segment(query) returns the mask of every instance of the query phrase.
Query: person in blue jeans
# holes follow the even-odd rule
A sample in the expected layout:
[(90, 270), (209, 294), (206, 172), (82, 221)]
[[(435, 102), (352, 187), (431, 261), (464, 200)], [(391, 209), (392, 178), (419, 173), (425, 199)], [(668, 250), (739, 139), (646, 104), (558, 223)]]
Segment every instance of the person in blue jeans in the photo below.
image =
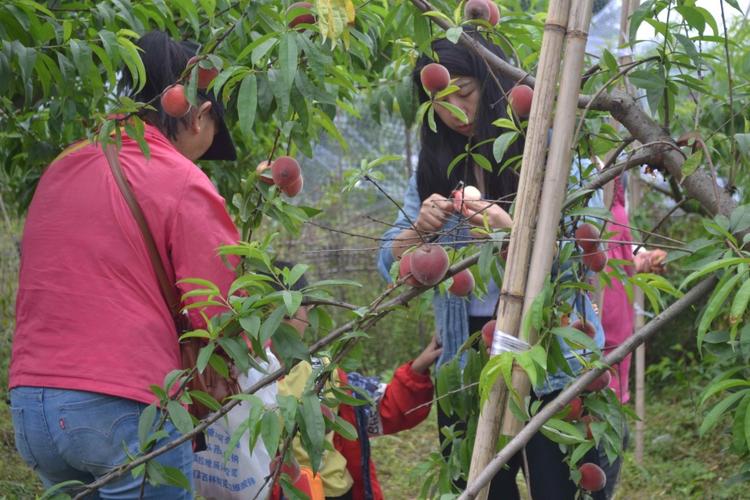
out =
[[(12, 390), (11, 400), (17, 450), (26, 463), (37, 472), (45, 489), (66, 481), (76, 480), (86, 484), (91, 483), (117, 466), (127, 462), (126, 450), (132, 457), (139, 454), (138, 424), (140, 415), (147, 405), (140, 402), (98, 393), (39, 387), (20, 387)], [(128, 472), (104, 486), (87, 498), (118, 499), (132, 499), (139, 498), (143, 476), (134, 477)], [(192, 444), (188, 441), (159, 456), (157, 461), (162, 465), (185, 471), (192, 470), (193, 457)], [(154, 487), (147, 484), (142, 498), (192, 499), (192, 492), (173, 486)], [(156, 443), (155, 449), (181, 435), (169, 420), (163, 428), (169, 435)]]
[[(490, 74), (487, 64), (472, 50), (444, 39), (433, 41), (433, 57), (447, 68), (458, 90), (435, 101), (436, 132), (431, 131), (426, 119), (420, 130), (421, 146), (416, 172), (409, 180), (402, 207), (393, 226), (385, 232), (378, 260), (379, 271), (388, 281), (390, 267), (409, 247), (422, 243), (422, 238), (435, 239), (439, 244), (460, 247), (471, 241), (471, 227), (487, 224), (494, 229), (508, 229), (512, 223), (509, 211), (518, 187), (518, 173), (511, 167), (502, 168), (506, 161), (522, 154), (524, 144), (521, 137), (508, 148), (500, 161), (496, 161), (492, 152), (492, 140), (503, 132), (492, 124), (496, 120), (508, 117), (506, 96), (514, 83), (499, 74)], [(486, 296), (464, 298), (436, 292), (433, 301), (437, 334), (443, 348), (437, 367), (453, 359), (471, 333), (479, 330), (489, 319), (494, 319), (499, 293), (498, 284), (490, 282)], [(570, 479), (570, 470), (557, 444), (538, 433), (525, 447), (532, 498), (572, 500), (579, 490)], [(522, 463), (522, 457), (520, 453), (493, 479), (489, 498), (519, 499), (515, 477)], [(554, 398), (572, 379), (567, 373), (551, 373), (541, 386), (535, 388), (533, 397), (545, 403)], [(571, 321), (582, 315), (595, 326), (597, 346), (603, 346), (605, 334), (587, 296), (581, 295), (575, 302)], [(464, 200), (462, 207), (455, 207), (450, 193), (462, 184), (478, 187), (483, 200)], [(484, 156), (492, 166), (492, 171), (485, 170), (470, 157), (457, 163), (449, 174), (448, 167), (456, 156), (468, 149)], [(420, 71), (433, 60), (423, 55), (417, 62), (414, 72), (414, 81), (421, 103), (430, 99), (420, 83)], [(484, 39), (477, 31), (467, 27), (464, 32), (499, 57), (506, 58), (500, 48)], [(462, 430), (466, 425), (454, 416), (444, 414), (438, 406), (438, 428), (453, 425)], [(581, 371), (581, 364), (566, 342), (560, 341), (560, 346), (573, 372)], [(468, 123), (462, 123), (441, 101), (460, 108), (468, 118)], [(599, 463), (597, 453), (594, 449), (586, 455), (585, 461)], [(601, 492), (593, 494), (596, 500), (605, 498)], [(449, 446), (443, 449), (446, 456), (451, 453)], [(441, 444), (445, 437), (440, 433)], [(459, 488), (465, 483), (457, 482)]]

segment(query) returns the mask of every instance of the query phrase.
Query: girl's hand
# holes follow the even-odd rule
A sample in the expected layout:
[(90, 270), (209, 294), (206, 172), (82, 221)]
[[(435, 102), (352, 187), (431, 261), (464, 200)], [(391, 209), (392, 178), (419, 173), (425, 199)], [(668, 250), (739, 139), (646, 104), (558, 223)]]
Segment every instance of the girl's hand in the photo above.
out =
[(485, 217), (487, 218), (488, 224), (492, 229), (499, 229), (510, 228), (512, 224), (512, 220), (509, 214), (498, 205), (492, 202), (484, 200), (468, 200), (464, 199), (463, 204), (463, 213), (472, 225), (483, 227)]
[(659, 274), (663, 274), (666, 270), (666, 262), (667, 254), (664, 250), (658, 249), (640, 252), (634, 257), (636, 272), (647, 272)]
[(441, 229), (450, 215), (453, 213), (453, 202), (441, 195), (434, 193), (423, 201), (415, 226), (418, 231), (428, 233), (437, 231)]
[(411, 370), (419, 374), (424, 374), (428, 372), (430, 367), (440, 355), (442, 352), (442, 347), (438, 344), (436, 335), (433, 336), (430, 342), (423, 351), (412, 363)]

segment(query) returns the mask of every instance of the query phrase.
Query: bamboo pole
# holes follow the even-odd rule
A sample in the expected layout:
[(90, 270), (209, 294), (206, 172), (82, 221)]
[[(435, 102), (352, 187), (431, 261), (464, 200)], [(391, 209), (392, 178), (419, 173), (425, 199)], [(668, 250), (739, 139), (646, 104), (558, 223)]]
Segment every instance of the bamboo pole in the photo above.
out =
[[(538, 220), (529, 270), (529, 274), (524, 301), (523, 313), (526, 314), (534, 300), (542, 291), (551, 271), (557, 237), (557, 230), (562, 214), (562, 206), (567, 190), (572, 158), (577, 105), (585, 56), (585, 49), (594, 0), (576, 0), (571, 7), (567, 32), (565, 50), (560, 80), (558, 99), (553, 125), (553, 134), (547, 159)], [(523, 426), (510, 409), (510, 405), (506, 403), (501, 434), (515, 436)], [(531, 387), (527, 374), (521, 370), (515, 370), (512, 376), (514, 389), (523, 400), (529, 395)], [(533, 345), (537, 340), (537, 332), (532, 331), (526, 341)]]
[(718, 280), (715, 276), (711, 276), (698, 284), (683, 296), (659, 314), (648, 323), (609, 354), (602, 359), (604, 366), (591, 369), (577, 379), (537, 413), (530, 420), (521, 432), (508, 443), (491, 461), (484, 470), (480, 471), (475, 480), (468, 483), (459, 500), (466, 500), (478, 497), (481, 489), (486, 487), (495, 475), (541, 428), (547, 421), (569, 404), (572, 399), (582, 392), (587, 385), (593, 381), (610, 366), (619, 362), (644, 342), (660, 331), (670, 322), (690, 307), (707, 296), (715, 286)]
[[(511, 230), (508, 257), (497, 313), (497, 329), (517, 337), (524, 297), (532, 233), (538, 210), (538, 202), (544, 171), (544, 161), (547, 143), (547, 135), (550, 124), (560, 64), (560, 56), (570, 8), (570, 0), (551, 0), (546, 21), (534, 95), (523, 157), (513, 226)], [(488, 463), (495, 452), (500, 424), (501, 410), (505, 405), (507, 390), (502, 380), (498, 380), (492, 388), (479, 417), (469, 476), (470, 483)], [(488, 492), (485, 488), (480, 497), (486, 498)], [(493, 347), (491, 355), (498, 354)]]

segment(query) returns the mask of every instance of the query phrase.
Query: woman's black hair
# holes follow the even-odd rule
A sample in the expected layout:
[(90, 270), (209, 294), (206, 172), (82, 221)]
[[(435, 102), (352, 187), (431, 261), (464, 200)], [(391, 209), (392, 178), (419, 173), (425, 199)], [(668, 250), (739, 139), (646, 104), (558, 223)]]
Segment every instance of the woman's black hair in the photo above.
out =
[[(162, 110), (159, 97), (165, 88), (177, 82), (187, 66), (189, 59), (197, 53), (198, 44), (188, 41), (178, 42), (174, 40), (166, 33), (162, 31), (154, 30), (142, 36), (135, 44), (141, 49), (140, 54), (145, 70), (146, 76), (145, 86), (139, 91), (135, 92), (134, 77), (126, 66), (123, 71), (123, 76), (119, 84), (120, 92), (138, 102), (151, 104), (158, 111), (158, 117), (153, 124), (168, 138), (175, 139), (179, 128), (179, 124), (189, 125), (188, 117), (174, 118), (168, 115)], [(203, 92), (199, 91), (198, 96), (199, 103), (210, 99)], [(212, 106), (212, 117), (219, 119), (214, 113)]]
[[(473, 50), (445, 39), (438, 39), (432, 43), (433, 53), (437, 55), (438, 62), (447, 68), (453, 78), (461, 75), (477, 78), (481, 92), (474, 122), (473, 135), (470, 139), (448, 128), (440, 119), (436, 119), (437, 133), (431, 131), (425, 118), (420, 132), (421, 146), (417, 168), (417, 186), (422, 201), (435, 192), (447, 197), (461, 180), (468, 185), (477, 185), (472, 161), (460, 161), (453, 169), (450, 176), (446, 175), (449, 164), (458, 155), (464, 152), (469, 139), (473, 145), (498, 136), (502, 131), (491, 123), (501, 117), (508, 118), (506, 110), (506, 95), (515, 83), (495, 72), (495, 76), (504, 89), (499, 88), (486, 62)], [(493, 173), (482, 170), (486, 189), (485, 198), (499, 200), (507, 210), (515, 197), (518, 186), (518, 175), (512, 168), (508, 167), (499, 172), (501, 165), (510, 158), (522, 154), (524, 144), (521, 136), (507, 150), (501, 162), (495, 162), (491, 141), (472, 150), (490, 160), (493, 168)], [(430, 100), (420, 81), (420, 71), (428, 64), (434, 61), (424, 54), (418, 59), (412, 76), (421, 102)], [(465, 27), (464, 32), (499, 57), (506, 59), (505, 55), (499, 47), (489, 42), (472, 27)]]

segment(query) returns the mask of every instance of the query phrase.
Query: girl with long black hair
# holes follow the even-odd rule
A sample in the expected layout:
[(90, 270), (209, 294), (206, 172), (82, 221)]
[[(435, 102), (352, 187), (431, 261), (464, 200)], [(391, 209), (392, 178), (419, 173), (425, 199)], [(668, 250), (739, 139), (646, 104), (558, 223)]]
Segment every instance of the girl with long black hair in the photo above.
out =
[[(421, 148), (416, 172), (409, 181), (403, 206), (393, 227), (385, 232), (378, 264), (381, 273), (389, 280), (389, 268), (409, 247), (420, 244), (424, 238), (436, 238), (437, 243), (458, 247), (471, 240), (471, 227), (487, 224), (494, 229), (510, 228), (512, 221), (509, 212), (518, 187), (518, 174), (511, 159), (522, 154), (524, 143), (521, 137), (508, 148), (500, 161), (496, 161), (492, 152), (492, 140), (503, 132), (492, 123), (501, 118), (507, 118), (507, 94), (515, 83), (491, 71), (486, 61), (473, 50), (441, 38), (432, 43), (434, 60), (426, 56), (419, 58), (414, 71), (414, 81), (421, 103), (430, 99), (420, 82), (420, 72), (429, 63), (438, 62), (447, 68), (458, 90), (437, 100), (434, 104), (436, 132), (431, 131), (427, 119), (420, 128)], [(492, 280), (484, 297), (469, 296), (469, 300), (449, 294), (435, 293), (433, 301), (437, 333), (444, 350), (437, 362), (438, 367), (454, 358), (471, 333), (480, 330), (485, 323), (495, 317), (500, 288)], [(537, 433), (527, 445), (525, 451), (532, 497), (540, 499), (573, 499), (578, 488), (570, 479), (570, 470), (557, 444)], [(489, 498), (520, 498), (515, 478), (524, 461), (520, 452), (492, 481)], [(568, 374), (557, 372), (550, 375), (531, 397), (548, 402), (572, 379)], [(478, 187), (483, 200), (464, 200), (462, 210), (458, 214), (450, 194), (462, 183)], [(602, 347), (604, 338), (600, 323), (588, 299), (583, 296), (570, 318), (583, 314), (596, 328), (596, 342)], [(482, 154), (489, 162), (493, 171), (485, 170), (468, 156), (447, 173), (453, 158), (468, 151)], [(465, 28), (464, 32), (497, 56), (505, 59), (503, 51), (472, 28)], [(438, 405), (438, 428), (454, 425), (454, 430), (465, 430), (466, 424), (455, 416), (444, 414)], [(467, 117), (466, 124), (439, 101), (446, 102), (460, 109)], [(574, 355), (568, 357), (572, 373), (579, 371), (581, 366)], [(595, 450), (585, 456), (585, 461), (597, 461)], [(559, 345), (564, 354), (569, 354), (570, 348), (564, 341)], [(450, 456), (450, 445), (443, 447), (444, 456)], [(603, 494), (595, 494), (594, 499), (604, 498)], [(466, 484), (456, 480), (458, 488)]]

